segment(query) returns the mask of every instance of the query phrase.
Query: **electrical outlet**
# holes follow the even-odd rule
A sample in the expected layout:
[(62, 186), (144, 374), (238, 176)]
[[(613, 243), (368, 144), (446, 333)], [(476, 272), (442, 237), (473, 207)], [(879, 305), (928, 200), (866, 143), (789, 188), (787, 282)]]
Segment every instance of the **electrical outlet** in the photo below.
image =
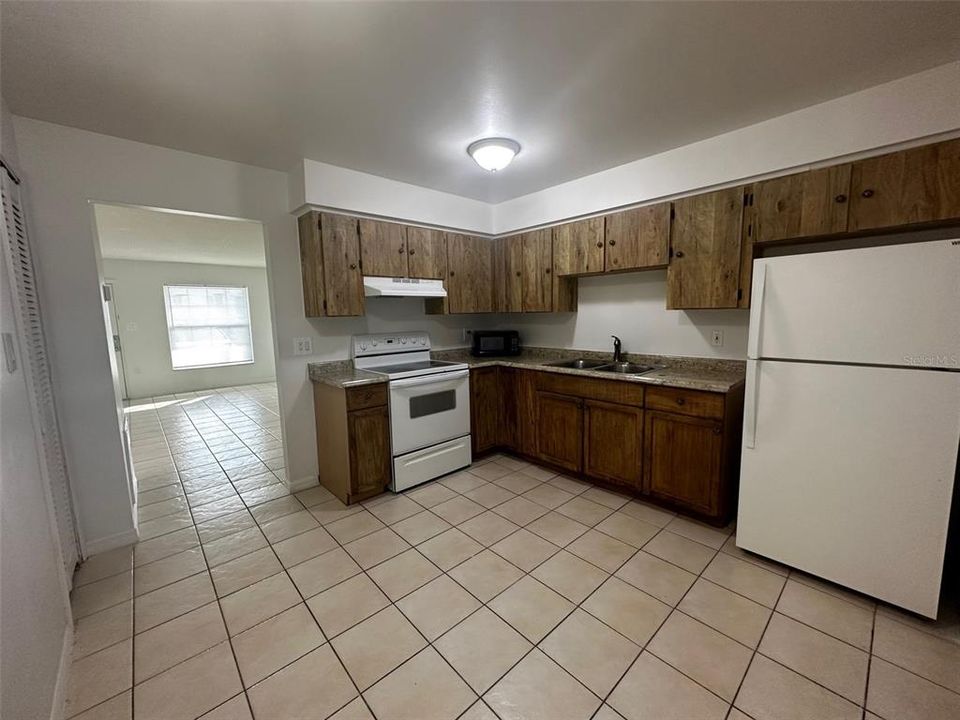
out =
[(723, 330), (712, 330), (711, 341), (712, 346), (717, 347), (723, 347)]
[(472, 335), (473, 331), (469, 329), (464, 328), (461, 332), (461, 341), (467, 343), (472, 342)]
[(294, 340), (294, 356), (311, 355), (312, 353), (312, 338), (308, 337), (296, 337)]

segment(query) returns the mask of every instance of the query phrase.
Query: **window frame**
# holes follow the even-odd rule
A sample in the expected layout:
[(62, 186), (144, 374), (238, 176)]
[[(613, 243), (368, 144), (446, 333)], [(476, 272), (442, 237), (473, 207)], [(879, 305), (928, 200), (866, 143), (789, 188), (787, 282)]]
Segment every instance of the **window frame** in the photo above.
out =
[[(247, 365), (255, 364), (255, 356), (252, 315), (250, 310), (249, 285), (214, 283), (163, 283), (162, 288), (163, 303), (167, 330), (168, 349), (171, 367), (174, 372), (186, 370), (194, 370)], [(172, 288), (187, 288), (196, 289), (221, 288), (235, 290), (242, 290), (246, 308), (246, 327), (249, 338), (250, 359), (237, 361), (217, 362), (206, 364), (177, 366), (174, 362), (174, 344), (172, 332), (176, 327), (187, 327), (171, 325), (171, 307), (169, 291)], [(218, 327), (215, 325), (200, 325), (194, 327)], [(242, 327), (242, 324), (238, 324), (234, 327)]]

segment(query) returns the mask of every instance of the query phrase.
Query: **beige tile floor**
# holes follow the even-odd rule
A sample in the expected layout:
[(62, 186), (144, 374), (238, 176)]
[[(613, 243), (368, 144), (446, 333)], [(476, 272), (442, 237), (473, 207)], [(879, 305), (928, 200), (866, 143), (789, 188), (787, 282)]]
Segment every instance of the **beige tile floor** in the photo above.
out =
[(67, 715), (85, 720), (208, 718), (274, 720), (323, 719), (607, 720), (749, 718), (934, 720), (960, 717), (960, 623), (923, 621), (740, 551), (731, 530), (717, 530), (506, 456), (498, 456), (399, 496), (387, 495), (348, 509), (319, 487), (290, 496), (285, 491), (275, 387), (262, 385), (157, 399), (131, 408), (143, 539), (136, 547), (90, 558), (77, 572), (74, 599), (76, 643)]

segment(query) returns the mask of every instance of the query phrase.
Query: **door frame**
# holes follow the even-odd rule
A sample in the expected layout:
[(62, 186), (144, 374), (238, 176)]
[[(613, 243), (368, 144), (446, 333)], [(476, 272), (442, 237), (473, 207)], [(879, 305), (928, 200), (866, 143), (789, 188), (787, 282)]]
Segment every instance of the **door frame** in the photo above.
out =
[(113, 350), (117, 363), (121, 400), (126, 402), (129, 398), (126, 379), (125, 362), (123, 350), (123, 344), (120, 334), (120, 318), (116, 300), (115, 286), (113, 280), (105, 279), (103, 284), (105, 288), (109, 288), (108, 295), (105, 299), (109, 312), (108, 316), (111, 324), (112, 337), (108, 338), (112, 343)]

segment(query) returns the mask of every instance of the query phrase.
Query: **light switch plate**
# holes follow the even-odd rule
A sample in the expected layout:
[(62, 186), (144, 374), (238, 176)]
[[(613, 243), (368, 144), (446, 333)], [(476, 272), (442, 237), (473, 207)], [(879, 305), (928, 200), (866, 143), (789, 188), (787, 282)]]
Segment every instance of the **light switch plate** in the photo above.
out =
[(310, 355), (313, 353), (312, 346), (312, 338), (308, 337), (296, 337), (294, 340), (294, 356)]

